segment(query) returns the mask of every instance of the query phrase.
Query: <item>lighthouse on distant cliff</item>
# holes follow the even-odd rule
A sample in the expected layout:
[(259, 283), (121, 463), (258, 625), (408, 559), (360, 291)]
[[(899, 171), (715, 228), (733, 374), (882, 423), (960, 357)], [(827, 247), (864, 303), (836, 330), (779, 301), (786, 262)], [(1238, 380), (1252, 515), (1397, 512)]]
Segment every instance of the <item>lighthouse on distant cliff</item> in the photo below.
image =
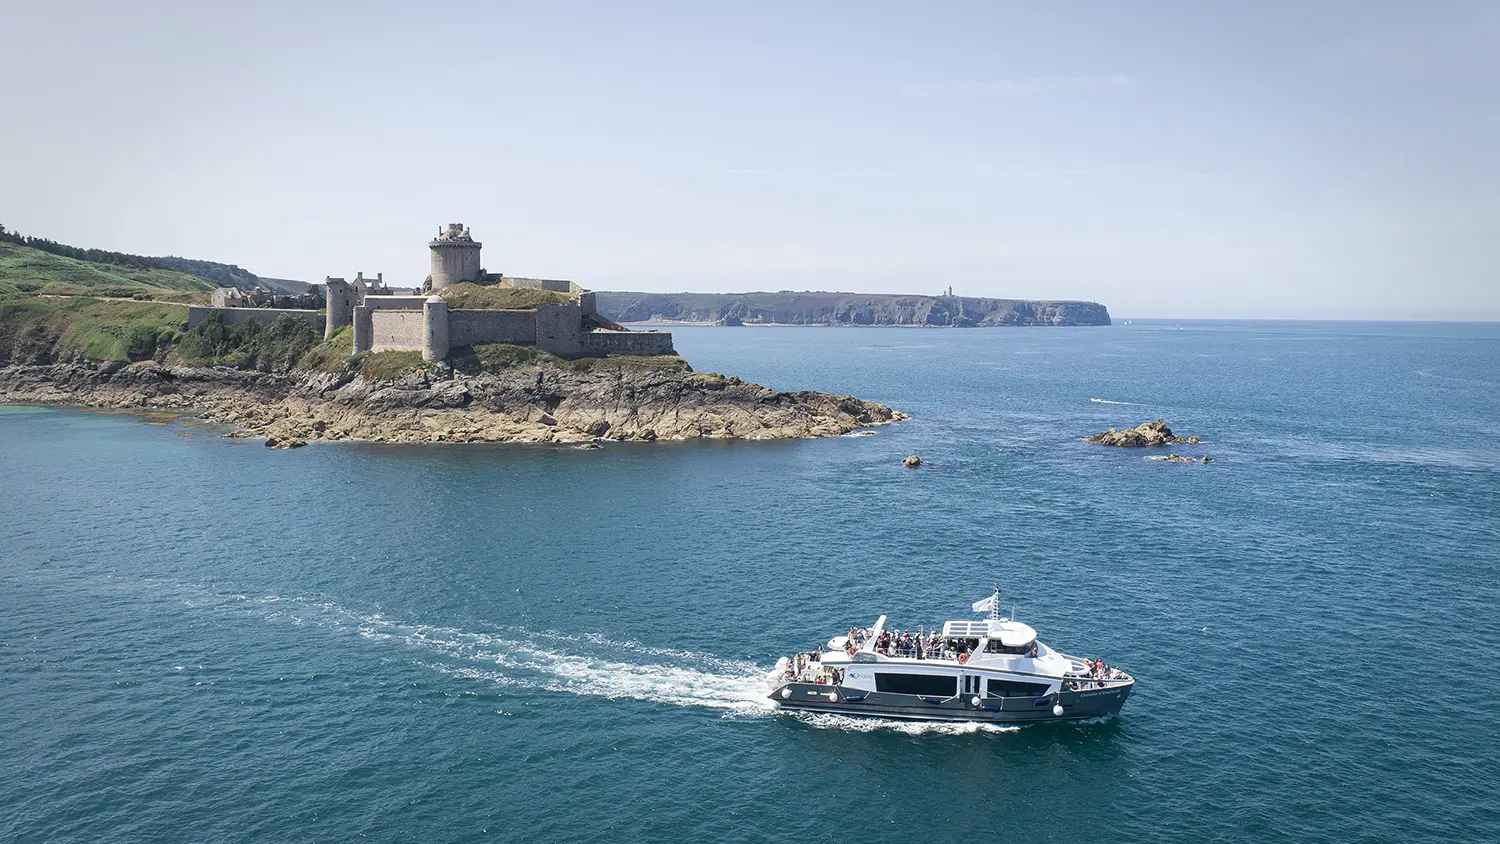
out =
[(455, 284), (463, 282), (479, 282), (484, 274), (480, 264), (481, 243), (473, 239), (468, 228), (461, 223), (450, 223), (429, 244), (431, 256), (431, 292), (436, 292)]

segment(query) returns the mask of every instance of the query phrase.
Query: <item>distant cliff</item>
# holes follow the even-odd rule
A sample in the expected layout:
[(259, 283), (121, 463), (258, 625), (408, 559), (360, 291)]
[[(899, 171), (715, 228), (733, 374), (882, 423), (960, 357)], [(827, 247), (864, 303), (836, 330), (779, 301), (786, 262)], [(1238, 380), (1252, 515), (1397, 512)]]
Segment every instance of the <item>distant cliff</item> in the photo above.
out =
[(717, 294), (677, 293), (597, 292), (598, 311), (621, 323), (656, 321), (709, 323), (729, 325), (778, 324), (836, 326), (1074, 326), (1111, 324), (1108, 312), (1104, 305), (1092, 302), (1016, 300), (946, 296), (936, 297), (908, 295), (785, 291)]

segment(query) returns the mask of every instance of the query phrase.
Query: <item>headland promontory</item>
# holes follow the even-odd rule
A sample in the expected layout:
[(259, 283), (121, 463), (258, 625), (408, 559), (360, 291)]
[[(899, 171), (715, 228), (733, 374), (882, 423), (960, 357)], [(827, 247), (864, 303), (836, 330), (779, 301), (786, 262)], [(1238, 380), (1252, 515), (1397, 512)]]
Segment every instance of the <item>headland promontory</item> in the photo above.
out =
[[(333, 278), (300, 290), (223, 285), (235, 266), (99, 252), (119, 264), (89, 260), (93, 251), (0, 237), (0, 328), (0, 402), (194, 411), (209, 421), (235, 426), (238, 435), (267, 437), (267, 445), (297, 445), (315, 439), (405, 442), (573, 442), (597, 439), (649, 441), (696, 438), (778, 439), (829, 436), (905, 418), (898, 410), (848, 396), (814, 392), (780, 392), (716, 373), (697, 373), (674, 351), (670, 333), (630, 331), (597, 311), (594, 293), (570, 281), (509, 277), (488, 272), (480, 265), (480, 245), (462, 224), (448, 224), (428, 244), (433, 272), (416, 289), (390, 289), (381, 275)], [(216, 275), (193, 275), (193, 263), (207, 265)]]

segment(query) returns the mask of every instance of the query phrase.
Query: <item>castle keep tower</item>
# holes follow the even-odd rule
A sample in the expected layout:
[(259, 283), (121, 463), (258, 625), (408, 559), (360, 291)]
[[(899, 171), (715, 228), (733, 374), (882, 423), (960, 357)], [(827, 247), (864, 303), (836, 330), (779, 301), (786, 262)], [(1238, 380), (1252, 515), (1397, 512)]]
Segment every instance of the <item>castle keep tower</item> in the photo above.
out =
[(354, 309), (358, 303), (349, 283), (343, 278), (325, 277), (326, 293), (325, 339), (331, 338), (338, 328), (352, 324)]
[(480, 252), (482, 244), (473, 239), (468, 228), (461, 223), (450, 223), (438, 236), (429, 242), (431, 257), (431, 291), (435, 293), (454, 284), (462, 282), (476, 282), (481, 280)]

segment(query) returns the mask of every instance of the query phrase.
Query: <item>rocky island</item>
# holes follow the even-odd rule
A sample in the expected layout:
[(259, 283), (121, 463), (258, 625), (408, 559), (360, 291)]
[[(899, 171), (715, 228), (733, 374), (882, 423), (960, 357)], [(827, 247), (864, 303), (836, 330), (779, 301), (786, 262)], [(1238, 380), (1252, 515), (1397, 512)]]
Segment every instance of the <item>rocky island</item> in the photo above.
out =
[(1087, 442), (1116, 447), (1153, 447), (1176, 444), (1197, 444), (1202, 441), (1196, 436), (1184, 438), (1176, 435), (1164, 421), (1159, 419), (1153, 422), (1145, 423), (1134, 428), (1122, 429), (1112, 429), (1089, 436)]
[[(645, 441), (696, 438), (776, 439), (832, 436), (906, 417), (882, 405), (847, 396), (813, 392), (778, 392), (725, 375), (696, 372), (673, 350), (669, 333), (628, 331), (597, 312), (592, 293), (571, 282), (502, 277), (479, 267), (479, 245), (461, 224), (451, 224), (430, 243), (433, 272), (417, 291), (391, 291), (381, 278), (332, 279), (302, 295), (279, 295), (224, 287), (202, 293), (203, 279), (181, 282), (165, 267), (89, 269), (90, 262), (53, 250), (38, 258), (28, 246), (7, 242), (0, 266), (50, 267), (74, 281), (103, 275), (127, 286), (104, 296), (53, 282), (0, 278), (11, 290), (0, 289), (0, 402), (191, 411), (212, 422), (235, 426), (235, 435), (265, 437), (268, 446), (294, 446), (318, 439), (399, 442), (577, 442), (601, 439)], [(178, 283), (177, 290), (132, 283), (147, 272), (152, 283)]]

